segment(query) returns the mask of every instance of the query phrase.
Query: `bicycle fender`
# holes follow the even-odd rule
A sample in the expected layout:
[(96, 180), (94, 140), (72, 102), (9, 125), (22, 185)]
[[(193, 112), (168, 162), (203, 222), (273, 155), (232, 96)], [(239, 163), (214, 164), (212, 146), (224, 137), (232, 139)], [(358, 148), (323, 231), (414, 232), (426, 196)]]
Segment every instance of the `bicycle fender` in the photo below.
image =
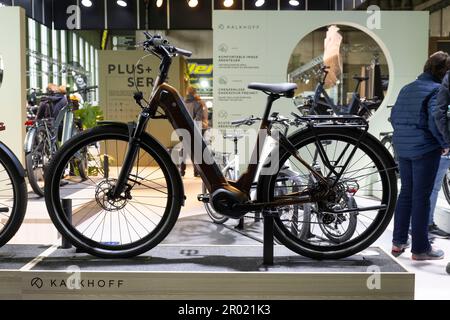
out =
[(24, 150), (25, 154), (26, 154), (32, 151), (32, 146), (37, 132), (37, 128), (33, 126), (33, 127), (30, 128), (27, 133), (26, 136), (24, 144)]
[(22, 165), (19, 160), (15, 155), (6, 145), (1, 142), (0, 143), (0, 154), (1, 154), (6, 157), (7, 161), (9, 160), (12, 163), (20, 177), (23, 178), (25, 177), (25, 171)]
[(97, 121), (97, 125), (112, 125), (124, 127), (128, 127), (128, 124), (124, 122), (117, 121), (111, 120), (100, 120), (102, 121)]

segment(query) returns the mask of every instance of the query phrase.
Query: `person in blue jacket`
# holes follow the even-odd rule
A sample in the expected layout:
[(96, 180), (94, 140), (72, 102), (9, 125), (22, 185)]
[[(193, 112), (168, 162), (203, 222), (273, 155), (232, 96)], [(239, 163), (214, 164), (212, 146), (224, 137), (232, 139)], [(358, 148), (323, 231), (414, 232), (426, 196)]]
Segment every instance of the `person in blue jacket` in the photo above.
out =
[(450, 62), (448, 54), (441, 52), (437, 52), (429, 57), (424, 67), (423, 73), (419, 75), (417, 79), (403, 87), (400, 92), (391, 114), (391, 121), (394, 129), (393, 140), (395, 151), (398, 156), (401, 184), (401, 188), (395, 212), (392, 254), (397, 256), (404, 252), (408, 245), (408, 230), (411, 222), (411, 228), (412, 246), (411, 251), (413, 260), (432, 260), (444, 258), (444, 252), (431, 246), (428, 237), (428, 223), (430, 208), (430, 199), (441, 156), (449, 153), (450, 142), (442, 135), (437, 126), (433, 113), (436, 103), (436, 99), (440, 84), (445, 74), (450, 69)]
[[(449, 238), (450, 234), (439, 228), (436, 224), (434, 218), (434, 214), (438, 198), (438, 195), (441, 188), (443, 179), (447, 171), (450, 167), (450, 154), (441, 156), (440, 163), (435, 180), (433, 189), (430, 200), (429, 232), (432, 236), (442, 238)], [(449, 72), (447, 72), (437, 94), (436, 103), (433, 114), (436, 122), (436, 124), (445, 141), (450, 141), (450, 135), (447, 122), (447, 111), (450, 104), (449, 74)]]

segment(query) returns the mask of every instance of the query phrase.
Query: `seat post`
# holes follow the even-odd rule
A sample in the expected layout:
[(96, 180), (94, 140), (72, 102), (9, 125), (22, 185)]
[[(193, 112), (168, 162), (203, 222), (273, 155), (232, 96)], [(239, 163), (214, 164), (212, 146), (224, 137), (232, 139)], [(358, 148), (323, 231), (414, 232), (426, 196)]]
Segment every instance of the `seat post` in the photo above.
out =
[(267, 100), (265, 111), (262, 120), (261, 125), (261, 129), (266, 129), (268, 124), (268, 120), (271, 110), (272, 106), (274, 101), (278, 100), (280, 97), (280, 95), (276, 94), (269, 94)]

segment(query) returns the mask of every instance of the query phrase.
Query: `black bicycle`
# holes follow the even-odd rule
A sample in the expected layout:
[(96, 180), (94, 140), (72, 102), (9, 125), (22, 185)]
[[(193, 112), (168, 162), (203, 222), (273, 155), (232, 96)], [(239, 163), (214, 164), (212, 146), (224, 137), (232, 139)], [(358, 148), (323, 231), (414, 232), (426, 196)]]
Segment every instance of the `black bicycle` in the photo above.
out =
[[(94, 89), (97, 87), (89, 87), (89, 88), (72, 92), (67, 94), (68, 103), (61, 109), (55, 118), (52, 118), (51, 103), (40, 105), (44, 110), (38, 111), (37, 107), (33, 109), (42, 115), (32, 120), (28, 120), (25, 124), (30, 124), (28, 127), (24, 145), (26, 169), (28, 180), (35, 194), (41, 197), (44, 196), (44, 177), (46, 169), (52, 157), (56, 152), (58, 148), (73, 136), (79, 133), (82, 129), (75, 123), (74, 116), (74, 103), (70, 98), (70, 94), (76, 92), (86, 92)], [(85, 152), (80, 152), (79, 156), (75, 159), (71, 165), (71, 170), (80, 174), (83, 179), (87, 179), (85, 172), (87, 161)], [(50, 92), (42, 97), (41, 101), (44, 101), (54, 94)]]
[(313, 96), (309, 96), (303, 99), (303, 97), (300, 102), (296, 102), (298, 99), (294, 99), (294, 103), (296, 103), (299, 111), (304, 115), (356, 115), (367, 119), (378, 109), (381, 104), (382, 100), (376, 97), (370, 99), (362, 98), (358, 92), (360, 87), (363, 82), (368, 80), (370, 78), (366, 77), (354, 76), (353, 79), (357, 82), (349, 104), (347, 105), (336, 105), (325, 90), (325, 84), (329, 71), (328, 72), (329, 66), (323, 66), (320, 68), (322, 75), (315, 89)]
[[(288, 137), (273, 128), (270, 118), (272, 103), (282, 97), (293, 98), (297, 85), (290, 83), (274, 84), (252, 83), (247, 88), (267, 93), (268, 98), (260, 123), (260, 130), (247, 170), (236, 180), (226, 179), (200, 131), (191, 118), (177, 90), (166, 83), (172, 57), (177, 55), (190, 56), (190, 52), (171, 46), (165, 38), (146, 34), (147, 40), (142, 44), (145, 50), (161, 58), (159, 73), (148, 102), (139, 91), (133, 97), (142, 110), (136, 123), (105, 122), (70, 139), (56, 154), (50, 163), (45, 182), (45, 200), (51, 218), (60, 233), (83, 251), (100, 257), (111, 258), (131, 257), (144, 253), (160, 243), (168, 234), (176, 222), (185, 198), (181, 176), (166, 149), (144, 130), (152, 119), (167, 118), (174, 128), (181, 129), (183, 148), (189, 152), (209, 193), (199, 196), (199, 200), (210, 203), (217, 213), (233, 219), (239, 219), (250, 212), (274, 216), (274, 235), (278, 241), (299, 254), (316, 259), (336, 259), (350, 256), (368, 247), (384, 232), (393, 214), (397, 196), (396, 165), (389, 152), (369, 132), (366, 119), (354, 116), (307, 116), (293, 115), (300, 129)], [(350, 237), (334, 242), (322, 232), (325, 226), (345, 227), (344, 223), (335, 222), (346, 214), (357, 216), (358, 222)], [(87, 150), (89, 162), (86, 182), (66, 171), (70, 161), (83, 150)], [(315, 205), (310, 221), (303, 220), (299, 211), (309, 202)], [(271, 141), (270, 157), (261, 157), (261, 146)], [(256, 199), (251, 199), (251, 191), (256, 175), (259, 174)], [(72, 201), (72, 215), (68, 215), (63, 208), (63, 201)], [(344, 203), (348, 194), (358, 199), (356, 205)], [(285, 176), (282, 169), (289, 166), (296, 174)], [(309, 231), (306, 237), (299, 237), (297, 232), (306, 227)], [(319, 153), (316, 166), (312, 166), (315, 150)], [(257, 173), (263, 158), (263, 171)]]
[[(0, 246), (2, 246), (8, 242), (16, 233), (22, 224), (25, 215), (27, 204), (27, 191), (25, 179), (25, 172), (20, 162), (10, 149), (0, 141)], [(0, 122), (0, 131), (6, 130), (4, 124)]]

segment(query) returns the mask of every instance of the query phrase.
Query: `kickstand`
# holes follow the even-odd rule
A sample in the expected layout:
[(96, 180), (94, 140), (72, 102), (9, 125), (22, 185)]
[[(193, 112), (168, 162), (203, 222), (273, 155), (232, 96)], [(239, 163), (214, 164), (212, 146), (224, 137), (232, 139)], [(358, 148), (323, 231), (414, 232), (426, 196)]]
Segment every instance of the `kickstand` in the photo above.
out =
[(239, 222), (235, 227), (235, 229), (239, 230), (243, 230), (244, 228), (244, 218), (240, 218), (239, 221)]
[[(70, 224), (72, 221), (72, 199), (62, 199), (62, 206), (65, 214)], [(62, 236), (62, 240), (61, 245), (59, 248), (64, 249), (70, 249), (73, 247), (72, 246), (69, 240), (66, 238)]]
[(267, 266), (274, 266), (274, 216), (270, 210), (263, 210), (263, 218), (264, 222), (263, 227), (263, 264)]

